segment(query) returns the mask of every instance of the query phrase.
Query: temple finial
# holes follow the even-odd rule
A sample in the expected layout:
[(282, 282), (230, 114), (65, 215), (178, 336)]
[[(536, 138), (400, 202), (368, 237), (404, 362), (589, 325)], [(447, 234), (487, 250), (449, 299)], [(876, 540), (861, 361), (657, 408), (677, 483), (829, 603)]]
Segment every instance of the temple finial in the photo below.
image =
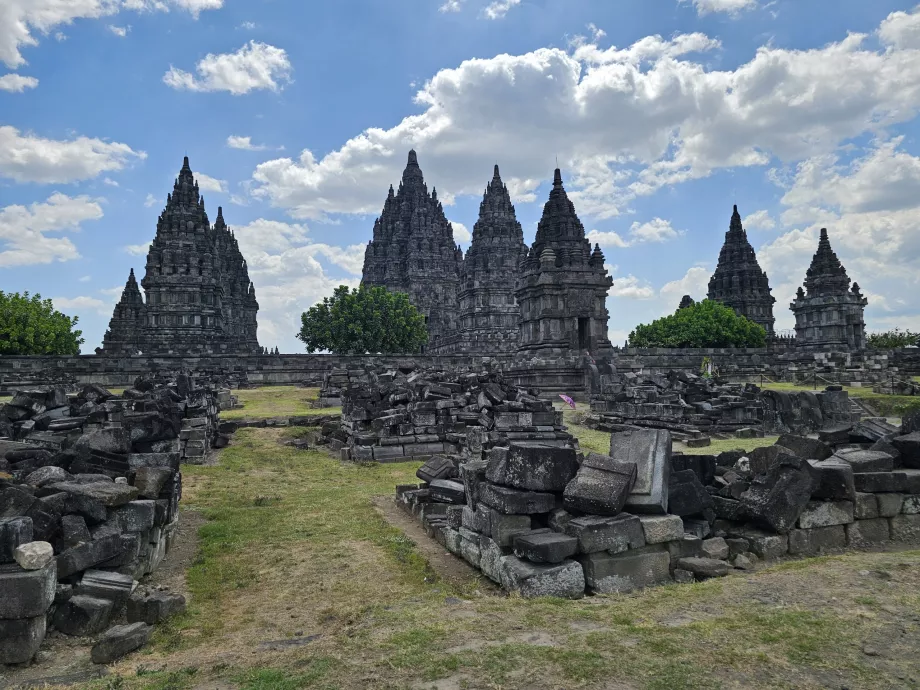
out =
[(557, 167), (554, 172), (554, 178), (553, 187), (561, 187), (563, 183), (562, 182), (561, 170)]

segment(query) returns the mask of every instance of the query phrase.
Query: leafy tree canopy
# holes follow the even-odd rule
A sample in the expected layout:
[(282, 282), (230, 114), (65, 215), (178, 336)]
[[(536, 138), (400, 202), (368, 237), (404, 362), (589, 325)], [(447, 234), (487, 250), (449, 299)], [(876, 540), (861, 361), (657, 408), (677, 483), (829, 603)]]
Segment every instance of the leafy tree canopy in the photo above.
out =
[(81, 330), (73, 330), (79, 317), (69, 317), (54, 309), (51, 299), (42, 300), (39, 294), (30, 296), (28, 292), (22, 293), (5, 293), (0, 290), (0, 355), (74, 355), (80, 353), (80, 346), (84, 341)]
[(869, 334), (867, 338), (867, 343), (870, 348), (877, 349), (894, 349), (909, 346), (915, 346), (920, 345), (920, 333), (915, 333), (908, 330), (901, 331), (898, 327), (889, 331)]
[(332, 297), (328, 297), (302, 314), (302, 327), (297, 337), (304, 342), (309, 353), (324, 350), (337, 354), (362, 354), (369, 353), (398, 354), (419, 352), (428, 339), (425, 319), (410, 302), (406, 294), (391, 292), (382, 287), (362, 285), (352, 290), (343, 285), (336, 288)]
[(763, 347), (766, 341), (766, 332), (763, 327), (736, 313), (732, 308), (710, 299), (681, 307), (673, 314), (639, 326), (630, 334), (629, 344), (636, 347), (664, 347), (671, 348)]

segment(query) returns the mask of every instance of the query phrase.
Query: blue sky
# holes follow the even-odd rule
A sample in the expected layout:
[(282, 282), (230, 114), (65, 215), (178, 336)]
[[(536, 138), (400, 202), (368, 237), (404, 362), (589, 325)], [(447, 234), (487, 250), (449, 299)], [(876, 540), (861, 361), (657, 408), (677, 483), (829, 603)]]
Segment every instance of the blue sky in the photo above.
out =
[(841, 0), (832, 4), (817, 0), (357, 0), (325, 3), (284, 0), (0, 0), (0, 290), (41, 292), (67, 313), (79, 314), (89, 353), (98, 345), (130, 268), (143, 276), (146, 245), (185, 154), (189, 155), (213, 220), (218, 204), (239, 238), (261, 304), (259, 341), (284, 352), (304, 351), (295, 337), (300, 313), (341, 283), (357, 284), (366, 243), (390, 183), (398, 181), (409, 148), (415, 147), (429, 187), (436, 186), (464, 249), (494, 162), (510, 187), (527, 242), (532, 240), (557, 159), (581, 219), (604, 250), (615, 281), (609, 300), (611, 338), (620, 344), (635, 325), (672, 311), (685, 293), (702, 298), (736, 202), (776, 297), (777, 328), (792, 327), (788, 306), (825, 226), (842, 261), (869, 298), (868, 329), (920, 328), (920, 297), (916, 297), (920, 242), (920, 151), (917, 140), (920, 99), (920, 14), (911, 2)]

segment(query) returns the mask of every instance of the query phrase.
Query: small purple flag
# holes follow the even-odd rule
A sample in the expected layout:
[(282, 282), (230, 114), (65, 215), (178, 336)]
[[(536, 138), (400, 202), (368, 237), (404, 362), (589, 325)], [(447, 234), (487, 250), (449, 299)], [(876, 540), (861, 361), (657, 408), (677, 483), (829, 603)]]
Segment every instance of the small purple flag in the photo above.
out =
[(566, 395), (560, 394), (559, 397), (563, 399), (572, 409), (576, 409), (576, 405), (573, 399)]

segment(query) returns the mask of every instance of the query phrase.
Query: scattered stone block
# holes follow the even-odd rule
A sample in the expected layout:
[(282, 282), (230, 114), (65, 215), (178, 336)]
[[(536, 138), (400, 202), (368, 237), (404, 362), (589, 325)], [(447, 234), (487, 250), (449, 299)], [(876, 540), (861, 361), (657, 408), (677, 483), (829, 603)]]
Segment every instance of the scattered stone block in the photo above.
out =
[(844, 548), (846, 544), (846, 534), (843, 524), (809, 529), (794, 529), (789, 532), (788, 550), (791, 555), (814, 555), (829, 550)]
[(711, 526), (708, 520), (683, 518), (684, 530), (686, 534), (693, 535), (701, 539), (709, 537), (712, 532)]
[(416, 476), (424, 482), (432, 482), (438, 479), (451, 479), (458, 476), (458, 472), (457, 467), (453, 460), (446, 456), (440, 455), (435, 455), (426, 461), (416, 472)]
[(879, 506), (876, 494), (869, 493), (855, 492), (854, 517), (858, 520), (874, 519), (879, 517)]
[(883, 543), (890, 540), (891, 536), (889, 520), (884, 518), (858, 520), (845, 526), (847, 543), (850, 547), (863, 548)]
[(798, 519), (798, 526), (801, 530), (847, 524), (854, 521), (854, 507), (852, 501), (811, 501)]
[(25, 619), (44, 615), (54, 600), (57, 581), (55, 564), (52, 561), (39, 570), (25, 570), (15, 563), (0, 565), (0, 619)]
[(612, 434), (610, 456), (618, 461), (634, 463), (637, 468), (637, 476), (634, 486), (625, 503), (625, 508), (634, 513), (665, 514), (668, 509), (668, 489), (672, 447), (671, 433), (665, 430), (634, 430)]
[(461, 505), (465, 502), (466, 497), (464, 485), (460, 482), (442, 479), (436, 479), (431, 482), (429, 487), (432, 499), (436, 501), (450, 504)]
[(508, 448), (497, 447), (492, 449), (486, 473), (487, 480), (493, 483), (524, 490), (544, 492), (559, 492), (565, 489), (567, 484), (575, 477), (578, 467), (575, 450), (571, 448), (554, 447), (536, 442), (512, 442)]
[(38, 651), (46, 635), (46, 616), (44, 612), (42, 614), (31, 618), (9, 619), (0, 619), (0, 665), (7, 664), (23, 664), (29, 662)]
[(103, 481), (93, 482), (94, 483), (83, 484), (76, 482), (67, 482), (51, 485), (51, 488), (58, 492), (62, 491), (78, 496), (84, 496), (100, 503), (106, 507), (116, 507), (127, 504), (137, 498), (139, 492), (137, 488), (129, 485)]
[(140, 622), (125, 625), (115, 626), (105, 632), (91, 650), (91, 661), (96, 664), (109, 664), (144, 646), (149, 640), (153, 627)]
[(501, 584), (502, 572), (502, 567), (501, 558), (507, 554), (495, 541), (487, 537), (480, 538), (480, 568), (483, 574), (490, 579), (498, 584)]
[(513, 548), (515, 556), (533, 563), (550, 564), (560, 563), (574, 555), (578, 549), (578, 540), (573, 537), (546, 529), (515, 535), (513, 539)]
[(82, 595), (75, 595), (56, 608), (53, 617), (53, 624), (55, 628), (66, 634), (74, 636), (90, 636), (100, 633), (107, 627), (113, 611), (113, 602), (107, 599), (103, 599)]
[(95, 538), (89, 542), (82, 542), (59, 554), (56, 558), (58, 577), (64, 578), (102, 563), (116, 557), (121, 554), (123, 547), (120, 532), (114, 531)]
[(857, 491), (861, 492), (878, 493), (900, 493), (906, 491), (907, 479), (907, 475), (903, 472), (867, 472), (854, 474), (854, 484)]
[(137, 468), (135, 475), (134, 486), (138, 489), (139, 497), (149, 499), (157, 499), (166, 483), (173, 477), (174, 472), (171, 468), (161, 467), (145, 467)]
[(905, 543), (917, 543), (920, 539), (920, 515), (899, 515), (889, 519), (891, 540), (896, 542)]
[(14, 553), (14, 559), (19, 566), (26, 570), (40, 570), (50, 563), (54, 557), (53, 548), (50, 543), (42, 541), (34, 541), (19, 546)]
[(904, 501), (904, 496), (899, 493), (881, 493), (876, 495), (878, 510), (878, 516), (886, 518), (893, 517), (901, 513)]
[(701, 551), (703, 556), (710, 559), (720, 560), (724, 560), (728, 559), (730, 552), (729, 546), (725, 539), (721, 537), (716, 537), (709, 539), (703, 540), (701, 546)]
[(562, 529), (567, 534), (577, 539), (579, 553), (592, 553), (602, 551), (613, 553), (644, 547), (646, 543), (642, 524), (636, 516), (625, 514), (612, 517), (588, 515), (569, 519)]
[(725, 538), (726, 543), (728, 546), (730, 555), (735, 555), (750, 552), (750, 542), (745, 537), (732, 537), (730, 538)]
[(653, 516), (646, 516), (644, 515), (639, 517), (643, 530), (645, 538), (645, 542), (650, 545), (683, 539), (684, 535), (683, 522), (680, 517), (675, 515)]
[(0, 519), (0, 564), (14, 562), (14, 554), (18, 546), (33, 541), (33, 526), (32, 519), (28, 517), (12, 517)]
[(920, 469), (920, 431), (914, 431), (914, 432), (899, 436), (893, 439), (890, 443), (901, 453), (901, 462), (904, 468)]
[(635, 484), (637, 476), (637, 467), (635, 463), (618, 461), (610, 457), (591, 452), (584, 460), (575, 477), (564, 488), (564, 504), (567, 509), (589, 514), (610, 516), (619, 514), (623, 509), (629, 495)]
[(479, 500), (488, 506), (504, 514), (514, 514), (518, 515), (548, 513), (556, 507), (556, 496), (550, 493), (524, 491), (488, 483), (481, 484), (479, 491)]
[(788, 553), (788, 535), (784, 534), (772, 534), (763, 532), (756, 530), (745, 530), (744, 537), (750, 545), (750, 551), (763, 560), (770, 560), (782, 557)]
[(118, 526), (121, 531), (131, 533), (147, 532), (154, 527), (156, 509), (155, 502), (151, 500), (134, 500), (111, 511), (110, 516)]
[(83, 595), (112, 601), (116, 609), (129, 598), (134, 588), (134, 581), (131, 576), (118, 573), (98, 570), (87, 570), (75, 590), (75, 595)]
[(700, 515), (712, 510), (712, 497), (706, 490), (696, 473), (691, 470), (671, 472), (669, 483), (668, 512), (674, 515), (685, 517)]
[(467, 537), (461, 528), (461, 535), (460, 554), (468, 563), (474, 567), (479, 568), (481, 560), (480, 540), (478, 535)]
[(812, 498), (831, 500), (845, 500), (854, 501), (856, 495), (853, 469), (851, 465), (845, 461), (835, 458), (828, 460), (810, 462), (817, 473), (817, 486), (812, 494)]
[(890, 455), (881, 451), (865, 450), (857, 448), (838, 449), (833, 457), (848, 463), (856, 474), (875, 472), (891, 472), (894, 466), (894, 458)]
[(39, 488), (46, 485), (70, 481), (73, 477), (62, 468), (54, 466), (46, 466), (36, 470), (28, 475), (25, 479), (25, 483)]
[(790, 434), (784, 434), (778, 439), (777, 444), (789, 450), (798, 457), (820, 461), (831, 457), (833, 452), (830, 446), (822, 440), (811, 439), (805, 436)]
[(850, 431), (849, 436), (849, 440), (854, 443), (873, 443), (888, 435), (896, 434), (900, 429), (888, 423), (884, 417), (870, 418), (866, 417), (859, 421)]
[(532, 527), (532, 518), (528, 515), (506, 515), (494, 510), (490, 510), (488, 516), (489, 533), (492, 539), (502, 548), (509, 548), (513, 545), (514, 536), (531, 531)]
[(755, 477), (750, 487), (741, 497), (741, 507), (745, 514), (750, 516), (754, 522), (780, 533), (785, 533), (794, 527), (799, 517), (805, 509), (817, 482), (816, 472), (807, 460), (793, 458), (783, 459), (766, 473)]
[(732, 569), (730, 565), (725, 561), (704, 557), (681, 558), (678, 564), (679, 568), (690, 572), (700, 579), (707, 579), (726, 576)]
[(746, 554), (740, 553), (731, 557), (731, 563), (734, 568), (747, 571), (753, 570), (756, 566), (755, 558), (757, 557), (750, 554)]
[(694, 574), (689, 571), (678, 568), (673, 571), (672, 577), (674, 581), (679, 584), (689, 584), (695, 582)]
[(509, 591), (519, 592), (523, 598), (533, 598), (547, 596), (575, 599), (583, 597), (585, 592), (585, 576), (580, 562), (569, 560), (556, 565), (541, 565), (525, 562), (515, 556), (503, 556), (501, 560), (502, 578), (502, 586)]
[(614, 555), (604, 552), (592, 553), (578, 557), (584, 569), (585, 582), (592, 592), (600, 594), (627, 592), (664, 583), (670, 581), (670, 556), (665, 547), (658, 545)]

